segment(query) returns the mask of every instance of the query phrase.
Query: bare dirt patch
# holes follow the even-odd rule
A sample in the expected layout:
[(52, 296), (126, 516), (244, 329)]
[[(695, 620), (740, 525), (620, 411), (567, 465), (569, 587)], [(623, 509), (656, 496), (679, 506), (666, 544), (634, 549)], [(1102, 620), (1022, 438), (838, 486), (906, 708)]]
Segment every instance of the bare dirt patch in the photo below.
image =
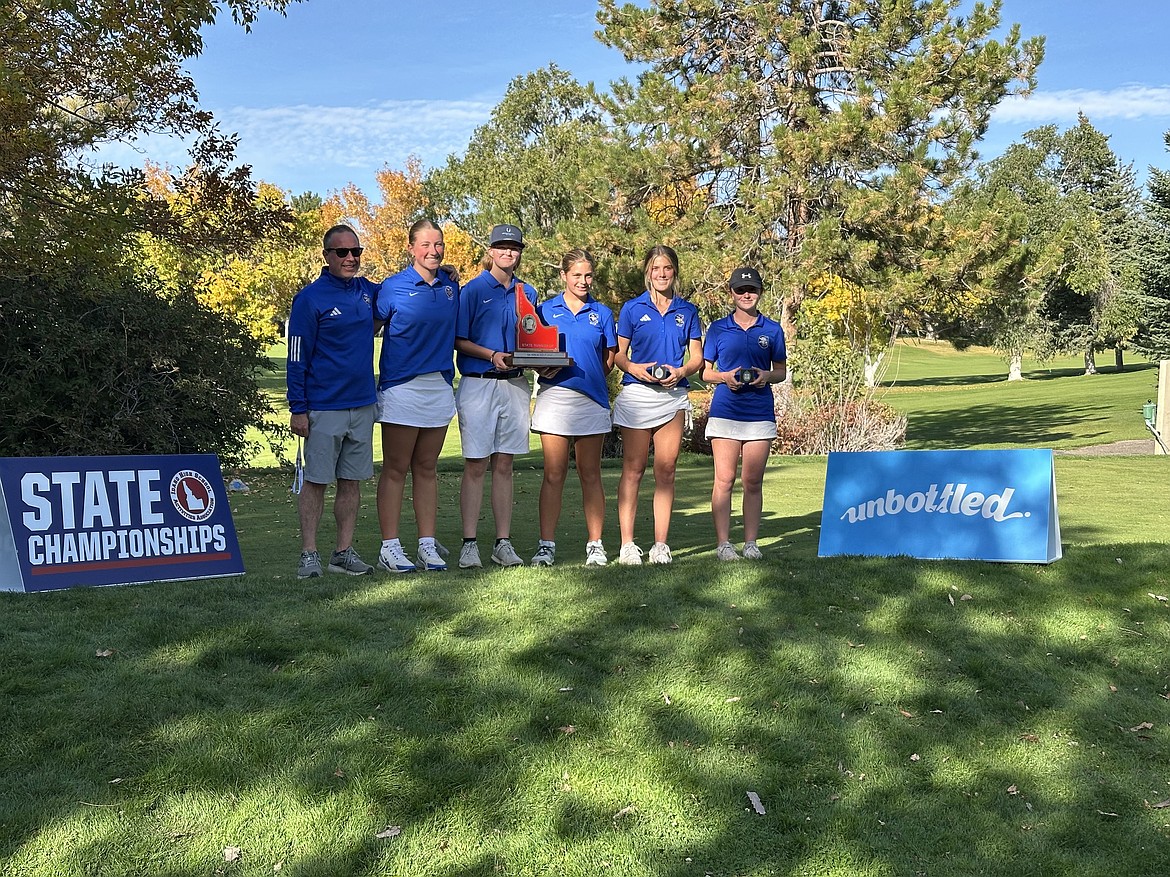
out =
[(1058, 450), (1054, 453), (1061, 455), (1080, 455), (1097, 456), (1122, 455), (1137, 456), (1154, 454), (1154, 439), (1147, 440), (1129, 440), (1100, 445), (1072, 449)]

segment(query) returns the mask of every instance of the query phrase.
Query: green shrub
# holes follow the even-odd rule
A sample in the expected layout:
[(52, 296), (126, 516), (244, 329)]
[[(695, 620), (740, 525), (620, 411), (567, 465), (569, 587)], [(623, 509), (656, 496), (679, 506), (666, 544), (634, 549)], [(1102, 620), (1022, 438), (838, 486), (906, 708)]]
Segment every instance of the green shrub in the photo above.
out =
[(0, 386), (4, 386), (4, 417), (0, 419), (0, 454), (8, 456), (217, 453), (226, 466), (243, 465), (254, 449), (245, 434), (250, 425), (271, 436), (263, 418), (273, 410), (256, 382), (260, 370), (271, 365), (257, 341), (238, 323), (199, 304), (190, 293), (169, 300), (141, 277), (122, 276), (108, 269), (82, 268), (60, 277), (0, 277)]

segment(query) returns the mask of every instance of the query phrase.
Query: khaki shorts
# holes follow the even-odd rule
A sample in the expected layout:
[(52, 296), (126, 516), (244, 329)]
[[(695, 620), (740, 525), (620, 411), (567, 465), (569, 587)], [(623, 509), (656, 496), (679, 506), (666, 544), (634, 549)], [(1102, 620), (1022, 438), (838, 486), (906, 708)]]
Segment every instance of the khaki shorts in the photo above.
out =
[(510, 379), (477, 378), (464, 376), (460, 381), (455, 397), (463, 456), (467, 459), (484, 459), (495, 453), (522, 454), (529, 452), (531, 390), (528, 380), (522, 376)]
[(318, 484), (328, 484), (338, 479), (360, 481), (373, 477), (373, 425), (376, 406), (372, 404), (358, 408), (308, 412), (309, 434), (304, 443), (304, 476), (307, 481)]

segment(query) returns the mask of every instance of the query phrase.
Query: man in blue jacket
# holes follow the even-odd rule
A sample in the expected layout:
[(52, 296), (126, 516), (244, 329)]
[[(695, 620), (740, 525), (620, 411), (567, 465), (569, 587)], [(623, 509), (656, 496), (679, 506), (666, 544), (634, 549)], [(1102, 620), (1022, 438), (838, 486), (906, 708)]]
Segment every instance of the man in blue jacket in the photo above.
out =
[(292, 433), (304, 439), (304, 481), (298, 504), (303, 548), (296, 576), (303, 579), (321, 576), (322, 565), (316, 542), (327, 484), (337, 481), (334, 511), (337, 542), (328, 565), (328, 571), (352, 575), (371, 574), (374, 568), (359, 557), (352, 544), (360, 495), (360, 482), (373, 476), (373, 430), (376, 396), (373, 360), (375, 284), (358, 276), (362, 248), (353, 229), (338, 224), (324, 234), (323, 255), (326, 263), (319, 278), (294, 296), (288, 327), (287, 393)]

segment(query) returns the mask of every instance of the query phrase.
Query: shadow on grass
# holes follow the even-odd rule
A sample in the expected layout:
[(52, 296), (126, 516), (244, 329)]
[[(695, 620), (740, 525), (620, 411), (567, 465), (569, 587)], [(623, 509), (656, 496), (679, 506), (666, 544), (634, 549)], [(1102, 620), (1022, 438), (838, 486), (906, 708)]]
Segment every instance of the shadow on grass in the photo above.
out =
[[(971, 374), (932, 376), (910, 379), (897, 379), (888, 381), (882, 386), (902, 388), (927, 387), (956, 387), (998, 383), (1008, 383), (1006, 365), (1003, 371), (987, 374)], [(1064, 378), (1084, 376), (1084, 368), (1035, 368), (1023, 372), (1023, 378), (1028, 381), (1043, 381)], [(1128, 373), (1157, 368), (1157, 364), (1148, 362), (1137, 362), (1126, 365), (1124, 372)], [(1099, 368), (1098, 375), (1102, 376), (1120, 373), (1115, 367)]]
[[(1170, 871), (1165, 821), (1145, 804), (1165, 798), (1167, 609), (1146, 592), (1165, 593), (1170, 546), (1104, 545), (1078, 549), (1053, 567), (815, 557), (816, 514), (778, 520), (791, 547), (770, 551), (765, 564), (719, 564), (710, 558), (707, 527), (676, 525), (680, 561), (671, 567), (518, 570), (296, 582), (274, 559), (245, 579), (18, 597), (5, 595), (0, 661), (21, 671), (0, 676), (0, 728), (8, 745), (0, 761), (0, 855), (18, 874), (49, 860), (41, 874), (271, 873), (278, 861), (283, 875), (706, 874), (1017, 874), (1106, 874), (1153, 875)], [(241, 518), (244, 532), (272, 522), (273, 509), (256, 502)], [(232, 844), (245, 850), (240, 866), (225, 865), (219, 851)], [(768, 813), (753, 813), (746, 792), (757, 792)], [(404, 829), (394, 840), (374, 836), (389, 824)], [(95, 648), (115, 648), (111, 659), (95, 659)], [(1128, 730), (1149, 719), (1149, 735)]]
[[(1048, 447), (1070, 439), (1090, 439), (1109, 435), (1109, 414), (1093, 407), (1052, 404), (1025, 405), (1014, 403), (1010, 405), (961, 405), (935, 411), (914, 413), (909, 419), (907, 434), (907, 449), (964, 449), (978, 446), (997, 445)], [(1102, 428), (1095, 432), (1085, 426), (1100, 421)]]

